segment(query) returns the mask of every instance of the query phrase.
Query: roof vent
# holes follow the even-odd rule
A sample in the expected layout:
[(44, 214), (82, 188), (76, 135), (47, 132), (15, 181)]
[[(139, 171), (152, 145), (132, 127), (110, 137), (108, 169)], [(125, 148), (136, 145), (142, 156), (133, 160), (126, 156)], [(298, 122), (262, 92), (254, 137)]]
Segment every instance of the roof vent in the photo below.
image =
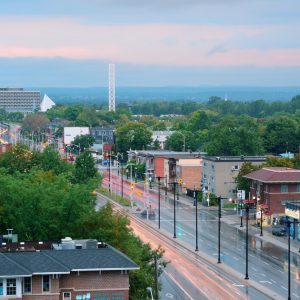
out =
[(67, 237), (61, 240), (62, 243), (61, 244), (62, 249), (65, 250), (75, 249), (75, 242), (71, 239), (73, 238)]
[(98, 242), (97, 245), (98, 249), (101, 248), (106, 248), (107, 246), (107, 244), (103, 242)]

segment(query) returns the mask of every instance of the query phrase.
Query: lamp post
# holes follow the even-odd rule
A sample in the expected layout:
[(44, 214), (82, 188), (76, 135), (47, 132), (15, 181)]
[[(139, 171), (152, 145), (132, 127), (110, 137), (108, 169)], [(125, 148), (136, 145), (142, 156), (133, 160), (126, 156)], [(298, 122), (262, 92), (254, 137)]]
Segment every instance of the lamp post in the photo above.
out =
[(161, 197), (160, 192), (161, 179), (164, 179), (165, 177), (158, 176), (156, 177), (158, 180), (158, 229), (160, 229), (160, 211), (161, 203), (160, 199), (161, 201), (160, 195)]
[(290, 292), (291, 286), (290, 265), (290, 222), (288, 217), (287, 215), (286, 220), (288, 228), (288, 300), (291, 300), (291, 290)]
[(173, 238), (176, 238), (176, 187), (178, 183), (175, 181), (171, 183), (168, 183), (174, 186), (173, 187), (173, 198), (174, 196), (173, 200), (174, 204), (173, 210), (174, 218), (174, 231)]
[(243, 227), (243, 214), (242, 203), (242, 199), (240, 199), (240, 227)]
[(247, 280), (249, 279), (248, 272), (248, 227), (249, 211), (249, 206), (250, 205), (246, 204), (246, 266), (245, 279)]
[(218, 261), (219, 265), (221, 263), (220, 254), (220, 241), (221, 225), (221, 197), (218, 197)]
[(110, 168), (111, 160), (111, 156), (109, 153), (108, 167), (109, 165), (108, 171), (109, 169), (109, 193), (111, 193), (111, 166)]
[(195, 209), (195, 213), (196, 229), (196, 244), (195, 251), (198, 251), (198, 203), (197, 196), (195, 188), (195, 185), (194, 187), (194, 193)]
[(263, 236), (263, 210), (261, 206), (260, 208), (260, 215), (261, 219), (260, 226), (260, 236)]

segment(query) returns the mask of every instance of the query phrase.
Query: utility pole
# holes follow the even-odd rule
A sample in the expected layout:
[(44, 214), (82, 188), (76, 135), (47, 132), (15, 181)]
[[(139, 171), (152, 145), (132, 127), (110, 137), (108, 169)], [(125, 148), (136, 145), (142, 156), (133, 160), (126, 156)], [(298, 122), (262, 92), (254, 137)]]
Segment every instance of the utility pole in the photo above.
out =
[(246, 268), (245, 279), (247, 280), (249, 279), (248, 272), (248, 227), (249, 211), (249, 206), (247, 202), (246, 207)]
[(161, 195), (160, 193), (161, 179), (167, 178), (165, 177), (158, 176), (156, 177), (158, 180), (158, 229), (160, 229), (160, 216), (161, 200)]
[(195, 188), (195, 185), (194, 188), (194, 196), (195, 206), (196, 212), (195, 212), (196, 228), (196, 244), (195, 251), (198, 251), (198, 203), (197, 196)]
[(173, 238), (176, 238), (176, 189), (178, 184), (175, 180), (174, 182), (168, 184), (173, 185), (173, 197), (174, 205), (173, 209), (174, 221), (174, 233)]
[(218, 261), (219, 265), (221, 263), (220, 254), (220, 240), (221, 224), (221, 197), (218, 197)]

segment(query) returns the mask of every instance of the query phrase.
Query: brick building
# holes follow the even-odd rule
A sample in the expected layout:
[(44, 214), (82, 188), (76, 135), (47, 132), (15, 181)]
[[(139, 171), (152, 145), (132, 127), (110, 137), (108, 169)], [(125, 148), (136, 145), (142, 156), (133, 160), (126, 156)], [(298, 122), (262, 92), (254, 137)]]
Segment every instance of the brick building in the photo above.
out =
[(244, 176), (246, 178), (250, 181), (250, 198), (256, 200), (257, 208), (262, 207), (266, 215), (270, 216), (269, 224), (272, 215), (279, 215), (285, 213), (285, 206), (287, 202), (300, 202), (300, 170), (288, 168), (276, 167), (266, 167), (250, 173)]
[(44, 249), (44, 243), (40, 242), (33, 247), (31, 243), (28, 249), (25, 243), (12, 243), (10, 244), (2, 243), (0, 249), (0, 299), (49, 300), (81, 300), (85, 299), (96, 300), (129, 300), (129, 271), (139, 269), (136, 264), (123, 254), (112, 247), (94, 240), (74, 240), (67, 238), (58, 244), (52, 244), (52, 249)]

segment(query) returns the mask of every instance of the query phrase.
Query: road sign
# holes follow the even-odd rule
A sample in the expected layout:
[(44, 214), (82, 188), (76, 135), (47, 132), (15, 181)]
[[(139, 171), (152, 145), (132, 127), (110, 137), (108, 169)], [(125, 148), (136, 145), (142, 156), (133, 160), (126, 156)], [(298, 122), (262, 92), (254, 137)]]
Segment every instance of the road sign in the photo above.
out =
[(245, 190), (239, 190), (238, 189), (237, 194), (238, 199), (243, 200), (245, 200)]

